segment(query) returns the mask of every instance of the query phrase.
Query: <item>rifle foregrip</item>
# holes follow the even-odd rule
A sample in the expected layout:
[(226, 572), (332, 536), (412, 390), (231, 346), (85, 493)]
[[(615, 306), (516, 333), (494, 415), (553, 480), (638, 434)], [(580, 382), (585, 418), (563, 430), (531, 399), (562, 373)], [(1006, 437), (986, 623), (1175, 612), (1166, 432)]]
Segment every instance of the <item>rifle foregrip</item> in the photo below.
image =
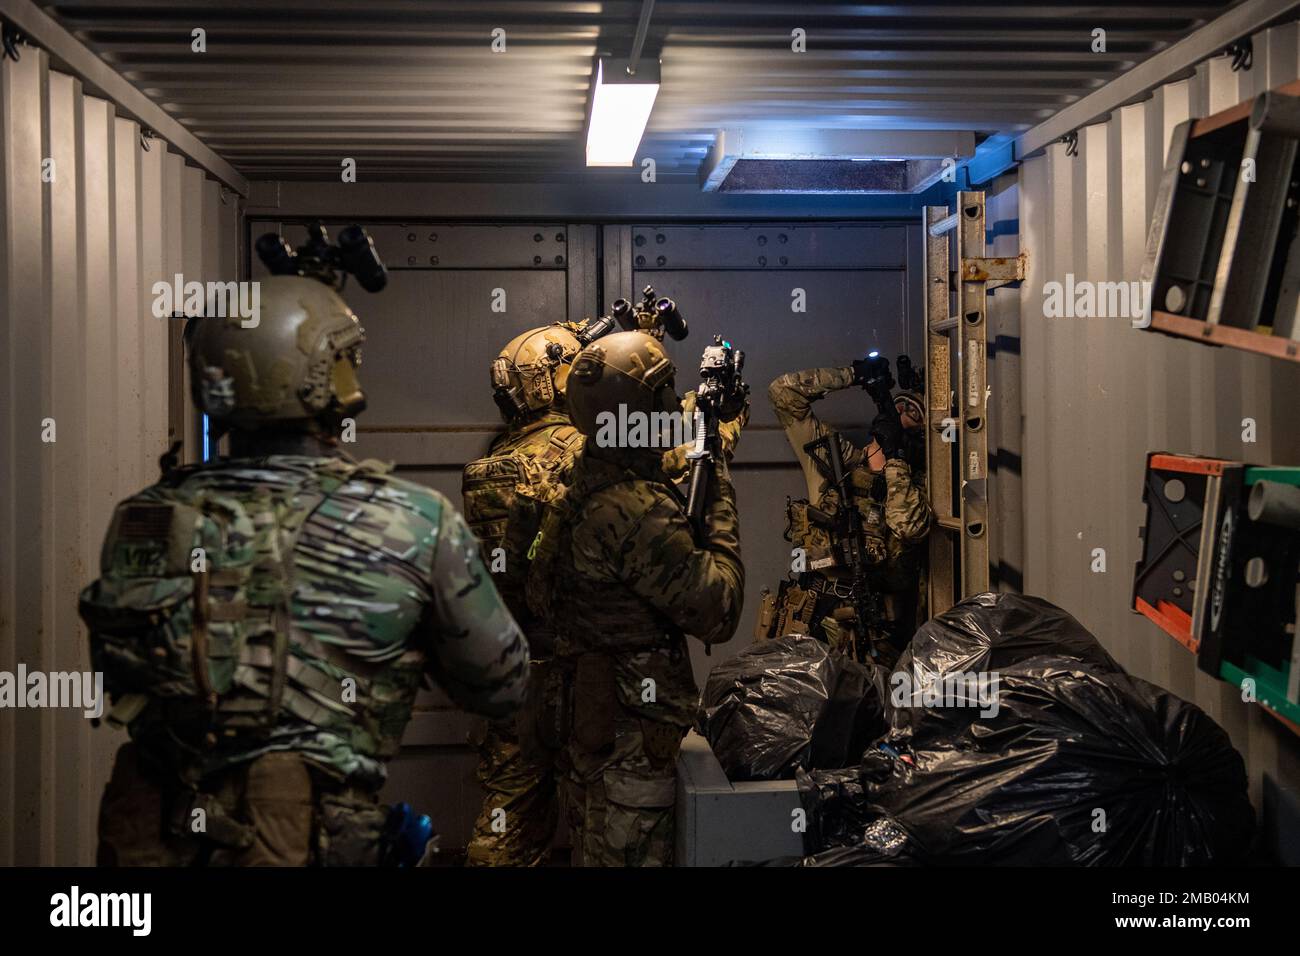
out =
[(703, 523), (705, 504), (709, 473), (712, 463), (711, 458), (692, 459), (689, 480), (689, 487), (687, 501), (687, 509), (688, 517), (692, 525), (698, 532), (703, 530)]

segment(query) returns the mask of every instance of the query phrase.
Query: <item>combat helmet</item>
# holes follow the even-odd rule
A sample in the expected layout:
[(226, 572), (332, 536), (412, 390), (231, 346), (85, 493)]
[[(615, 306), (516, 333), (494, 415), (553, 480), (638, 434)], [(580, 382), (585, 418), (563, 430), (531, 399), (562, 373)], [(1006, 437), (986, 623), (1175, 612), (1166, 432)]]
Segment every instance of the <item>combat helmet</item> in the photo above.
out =
[(312, 276), (276, 275), (260, 280), (260, 311), (254, 324), (238, 316), (191, 318), (186, 330), (193, 401), (211, 419), (214, 431), (272, 429), (300, 430), (333, 435), (344, 418), (356, 415), (365, 408), (365, 397), (356, 375), (364, 333), (355, 314), (332, 286)]
[(581, 349), (581, 344), (572, 331), (559, 323), (526, 331), (510, 341), (491, 364), (490, 372), (494, 398), (506, 423), (528, 420), (549, 409), (565, 407), (564, 399), (571, 362)]
[(575, 359), (569, 376), (568, 399), (573, 424), (586, 436), (595, 439), (601, 426), (598, 419), (602, 412), (612, 413), (621, 419), (630, 414), (681, 413), (681, 405), (674, 387), (675, 366), (658, 340), (641, 332), (632, 331), (606, 335), (582, 350)]
[[(926, 420), (925, 408), (923, 395), (915, 390), (902, 390), (895, 393), (894, 398), (895, 406), (906, 429), (920, 427)], [(909, 425), (909, 419), (917, 423), (916, 425)]]

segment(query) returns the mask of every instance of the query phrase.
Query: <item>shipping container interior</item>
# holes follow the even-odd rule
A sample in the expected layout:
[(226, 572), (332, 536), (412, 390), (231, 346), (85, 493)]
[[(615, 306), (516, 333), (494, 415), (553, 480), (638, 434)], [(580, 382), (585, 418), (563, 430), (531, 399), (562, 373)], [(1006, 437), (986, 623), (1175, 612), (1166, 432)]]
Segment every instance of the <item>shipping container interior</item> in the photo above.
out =
[[(957, 210), (977, 192), (984, 203), (981, 256), (1022, 258), (1023, 276), (984, 292), (986, 547), (989, 589), (1040, 596), (1073, 614), (1126, 670), (1195, 704), (1226, 730), (1245, 763), (1264, 859), (1300, 865), (1300, 729), (1198, 665), (1197, 656), (1134, 608), (1134, 568), (1143, 556), (1144, 479), (1151, 451), (1274, 466), (1300, 466), (1300, 364), (1291, 358), (1159, 334), (1124, 316), (1047, 310), (1054, 287), (1141, 281), (1170, 145), (1181, 122), (1218, 113), (1300, 79), (1300, 2), (1215, 2), (811, 5), (726, 2), (345, 2), (0, 0), (7, 52), (0, 59), (0, 319), (7, 370), (0, 412), (0, 673), (88, 671), (90, 653), (77, 595), (98, 573), (100, 547), (116, 502), (153, 482), (172, 443), (185, 463), (222, 454), (192, 401), (179, 320), (157, 315), (158, 283), (256, 281), (268, 275), (253, 246), (268, 231), (302, 243), (309, 225), (364, 225), (391, 274), (382, 294), (347, 293), (367, 332), (361, 378), (369, 399), (350, 455), (394, 462), (397, 474), (460, 500), (461, 471), (502, 430), (487, 374), (503, 343), (528, 328), (600, 315), (648, 285), (680, 304), (693, 335), (666, 346), (687, 380), (704, 337), (721, 332), (744, 349), (753, 410), (733, 464), (745, 563), (747, 597), (737, 636), (710, 654), (691, 644), (696, 681), (750, 643), (762, 587), (776, 588), (789, 566), (785, 500), (802, 495), (802, 475), (766, 395), (767, 383), (793, 369), (846, 365), (872, 348), (924, 364), (929, 346), (929, 209)], [(99, 801), (124, 734), (67, 709), (0, 707), (0, 865), (93, 864)], [(482, 801), (471, 737), (482, 722), (433, 689), (422, 693), (382, 795), (427, 811), (450, 857), (465, 847)], [(583, 154), (595, 56), (627, 57), (661, 63), (661, 89), (630, 168), (588, 169)], [(864, 397), (847, 391), (825, 400), (822, 418), (861, 440), (869, 422)]]

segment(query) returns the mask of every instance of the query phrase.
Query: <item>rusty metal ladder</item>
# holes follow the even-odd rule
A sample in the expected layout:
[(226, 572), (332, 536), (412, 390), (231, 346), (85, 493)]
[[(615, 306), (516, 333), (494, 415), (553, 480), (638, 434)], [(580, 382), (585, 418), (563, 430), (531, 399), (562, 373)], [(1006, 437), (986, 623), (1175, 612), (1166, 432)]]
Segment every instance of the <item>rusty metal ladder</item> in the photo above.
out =
[(990, 589), (990, 571), (988, 471), (987, 291), (1024, 278), (1024, 258), (985, 258), (985, 194), (980, 191), (958, 191), (954, 211), (944, 206), (924, 207), (927, 344), (926, 357), (927, 426), (926, 431), (927, 489), (936, 519), (929, 538), (929, 615), (941, 614), (960, 599)]

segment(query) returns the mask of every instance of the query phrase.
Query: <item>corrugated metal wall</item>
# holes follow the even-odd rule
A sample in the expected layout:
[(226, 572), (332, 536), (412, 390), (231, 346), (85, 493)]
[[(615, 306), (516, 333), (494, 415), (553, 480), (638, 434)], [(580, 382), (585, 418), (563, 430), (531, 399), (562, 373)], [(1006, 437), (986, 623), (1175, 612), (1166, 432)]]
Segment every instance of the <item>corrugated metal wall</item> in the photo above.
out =
[[(1300, 398), (1300, 366), (1133, 329), (1127, 319), (1044, 318), (1043, 284), (1073, 273), (1076, 279), (1138, 281), (1156, 192), (1172, 129), (1182, 120), (1212, 113), (1296, 78), (1300, 35), (1293, 23), (1254, 36), (1254, 68), (1234, 74), (1225, 56), (1203, 63), (1191, 78), (1162, 86), (1146, 101), (1120, 109), (1106, 122), (1079, 130), (1077, 156), (1058, 143), (1021, 166), (1018, 183), (1021, 248), (1028, 252), (1028, 275), (1020, 293), (1023, 410), (1024, 590), (1061, 604), (1097, 633), (1112, 654), (1131, 671), (1199, 704), (1229, 732), (1247, 760), (1257, 806), (1266, 772), (1291, 790), (1300, 787), (1300, 740), (1257, 707), (1241, 703), (1239, 691), (1197, 670), (1192, 654), (1129, 608), (1133, 569), (1140, 552), (1141, 490), (1146, 451), (1161, 450), (1277, 464), (1300, 464), (1300, 437), (1295, 417)], [(1242, 443), (1244, 418), (1257, 421), (1258, 442)], [(1106, 573), (1091, 571), (1093, 548), (1106, 549)]]
[[(990, 523), (990, 585), (994, 590), (1019, 591), (1023, 589), (1024, 551), (1022, 457), (1022, 414), (1020, 334), (1020, 311), (1021, 289), (1012, 286), (995, 289), (987, 304), (987, 384), (990, 389), (988, 422), (989, 508), (997, 520)], [(986, 190), (986, 256), (1010, 256), (1019, 254), (1019, 192), (1017, 175), (1013, 172), (1005, 174)]]
[[(86, 638), (77, 615), (77, 592), (97, 573), (99, 546), (115, 501), (153, 481), (172, 426), (187, 431), (187, 459), (199, 452), (182, 385), (169, 370), (169, 339), (179, 333), (175, 323), (152, 315), (152, 284), (178, 273), (199, 281), (236, 277), (236, 201), (157, 139), (144, 151), (136, 123), (116, 116), (113, 104), (83, 93), (79, 81), (50, 70), (44, 52), (24, 47), (20, 62), (4, 61), (0, 69), (0, 338), (6, 365), (0, 411), (0, 670), (83, 671), (89, 666)], [(119, 738), (105, 727), (94, 729), (78, 710), (0, 710), (0, 864), (92, 863), (96, 809)], [(54, 419), (54, 442), (43, 441), (43, 420)]]

